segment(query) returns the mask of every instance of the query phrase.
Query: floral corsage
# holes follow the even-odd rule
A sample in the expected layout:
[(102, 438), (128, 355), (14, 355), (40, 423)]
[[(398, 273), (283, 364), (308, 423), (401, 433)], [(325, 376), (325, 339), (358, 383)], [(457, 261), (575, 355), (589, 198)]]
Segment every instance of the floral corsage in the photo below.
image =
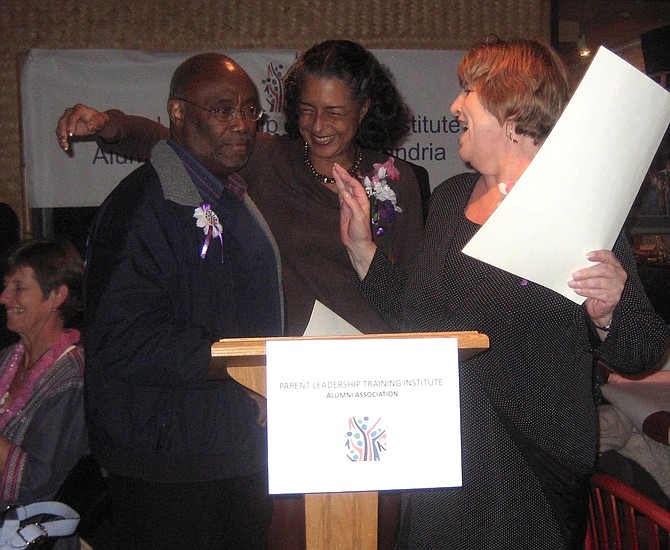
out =
[(371, 210), (371, 224), (376, 235), (381, 236), (384, 232), (383, 224), (387, 224), (394, 221), (397, 213), (402, 212), (402, 210), (396, 203), (396, 195), (392, 188), (387, 184), (387, 179), (396, 180), (400, 180), (400, 173), (394, 164), (394, 157), (389, 157), (385, 163), (373, 163), (374, 172), (372, 176), (365, 176), (363, 179), (363, 184), (370, 202)]
[(222, 262), (223, 260), (223, 227), (217, 215), (212, 209), (210, 204), (203, 202), (199, 207), (195, 208), (193, 216), (196, 220), (196, 226), (203, 229), (205, 237), (199, 251), (199, 255), (203, 259), (205, 258), (212, 239), (219, 238), (222, 252)]

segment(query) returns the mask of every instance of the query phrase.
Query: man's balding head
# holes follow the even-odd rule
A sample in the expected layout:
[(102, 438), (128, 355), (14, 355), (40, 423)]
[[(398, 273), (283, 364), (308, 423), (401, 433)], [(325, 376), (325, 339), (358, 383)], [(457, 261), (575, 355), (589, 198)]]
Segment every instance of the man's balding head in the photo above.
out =
[[(244, 166), (253, 149), (257, 122), (246, 118), (241, 111), (253, 106), (260, 110), (257, 90), (247, 73), (229, 57), (218, 53), (204, 53), (193, 56), (182, 63), (176, 70), (171, 81), (168, 105), (171, 138), (191, 153), (216, 176), (222, 179)], [(234, 109), (237, 113), (228, 121), (219, 120), (214, 111), (218, 109), (229, 110)]]

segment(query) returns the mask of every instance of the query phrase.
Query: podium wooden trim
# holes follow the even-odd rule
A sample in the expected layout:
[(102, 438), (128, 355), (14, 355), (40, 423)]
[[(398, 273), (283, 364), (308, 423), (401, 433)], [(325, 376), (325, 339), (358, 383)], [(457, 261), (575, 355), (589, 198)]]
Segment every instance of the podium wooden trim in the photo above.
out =
[[(378, 492), (305, 494), (306, 545), (309, 550), (328, 550), (336, 548), (344, 548), (358, 550), (377, 550)], [(214, 378), (229, 376), (244, 386), (266, 397), (267, 389), (265, 376), (266, 356), (266, 342), (280, 340), (293, 340), (297, 338), (242, 338), (220, 340), (212, 346), (212, 367), (210, 376)], [(313, 337), (298, 338), (312, 340), (402, 338), (458, 338), (459, 361), (463, 361), (490, 347), (488, 336), (474, 331), (456, 332), (376, 334), (368, 335)]]

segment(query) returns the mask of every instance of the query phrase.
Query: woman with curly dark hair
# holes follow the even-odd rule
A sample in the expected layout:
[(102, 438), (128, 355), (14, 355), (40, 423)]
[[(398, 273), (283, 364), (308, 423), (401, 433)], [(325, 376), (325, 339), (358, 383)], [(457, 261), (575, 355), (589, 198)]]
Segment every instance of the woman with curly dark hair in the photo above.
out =
[[(382, 152), (397, 145), (409, 130), (409, 112), (388, 72), (371, 53), (357, 43), (343, 40), (331, 40), (313, 46), (299, 58), (289, 72), (285, 83), (287, 135), (257, 134), (254, 151), (240, 172), (248, 186), (248, 193), (264, 216), (274, 236), (281, 254), (283, 283), (286, 301), (287, 335), (300, 337), (304, 332), (317, 299), (364, 333), (390, 333), (390, 327), (365, 301), (355, 288), (356, 273), (339, 238), (339, 202), (332, 174), (335, 162), (362, 179), (368, 175), (375, 213), (372, 226), (373, 240), (399, 268), (408, 264), (422, 234), (423, 224), (421, 201), (417, 180), (409, 164)], [(114, 109), (103, 113), (79, 104), (65, 111), (58, 124), (59, 145), (67, 151), (69, 136), (95, 136), (103, 149), (138, 158), (148, 158), (155, 142), (168, 137), (167, 129), (148, 119), (126, 115)], [(276, 523), (288, 528), (271, 531), (272, 548), (304, 548), (303, 515), (299, 498), (282, 498), (275, 501)], [(380, 546), (393, 537), (392, 527), (380, 529)], [(385, 509), (393, 510), (393, 497), (382, 502), (380, 516), (385, 518)], [(185, 108), (213, 110), (218, 104), (192, 105), (186, 103)]]
[(249, 185), (249, 193), (265, 217), (277, 241), (281, 253), (289, 335), (302, 335), (307, 325), (315, 299), (320, 301), (365, 333), (386, 332), (390, 329), (373, 310), (358, 296), (353, 282), (355, 278), (346, 251), (339, 240), (339, 205), (332, 173), (334, 162), (358, 177), (372, 176), (381, 164), (387, 163), (387, 182), (390, 194), (386, 212), (379, 201), (379, 219), (373, 230), (375, 240), (400, 266), (409, 263), (412, 243), (418, 243), (422, 230), (422, 212), (417, 180), (409, 164), (381, 152), (398, 144), (409, 130), (409, 112), (387, 71), (371, 53), (357, 43), (343, 40), (331, 40), (316, 45), (305, 52), (288, 72), (285, 83), (286, 136), (259, 134), (254, 152), (241, 173)]
[(299, 59), (288, 73), (285, 83), (285, 131), (294, 139), (302, 136), (300, 125), (302, 93), (306, 79), (311, 78), (340, 80), (348, 87), (352, 97), (359, 105), (367, 104), (367, 113), (358, 126), (353, 142), (359, 146), (377, 150), (384, 150), (394, 147), (408, 134), (410, 126), (410, 116), (409, 109), (400, 96), (387, 69), (379, 63), (373, 54), (355, 42), (344, 40), (329, 40), (314, 46)]

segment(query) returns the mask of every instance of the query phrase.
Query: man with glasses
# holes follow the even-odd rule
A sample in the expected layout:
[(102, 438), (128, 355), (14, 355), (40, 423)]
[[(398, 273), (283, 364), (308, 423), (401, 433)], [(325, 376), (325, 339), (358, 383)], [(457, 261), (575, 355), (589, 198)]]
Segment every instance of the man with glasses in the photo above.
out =
[(265, 548), (272, 504), (267, 493), (264, 413), (255, 396), (230, 379), (211, 380), (210, 353), (212, 343), (224, 337), (275, 336), (282, 333), (283, 315), (279, 261), (275, 243), (236, 171), (244, 166), (254, 146), (256, 122), (262, 116), (256, 88), (242, 68), (225, 55), (210, 53), (193, 56), (178, 67), (172, 79), (167, 107), (170, 120), (170, 136), (153, 147), (150, 161), (125, 178), (100, 207), (88, 242), (86, 277), (86, 325), (85, 329), (87, 418), (92, 452), (109, 475), (115, 539), (108, 547), (178, 549)]

